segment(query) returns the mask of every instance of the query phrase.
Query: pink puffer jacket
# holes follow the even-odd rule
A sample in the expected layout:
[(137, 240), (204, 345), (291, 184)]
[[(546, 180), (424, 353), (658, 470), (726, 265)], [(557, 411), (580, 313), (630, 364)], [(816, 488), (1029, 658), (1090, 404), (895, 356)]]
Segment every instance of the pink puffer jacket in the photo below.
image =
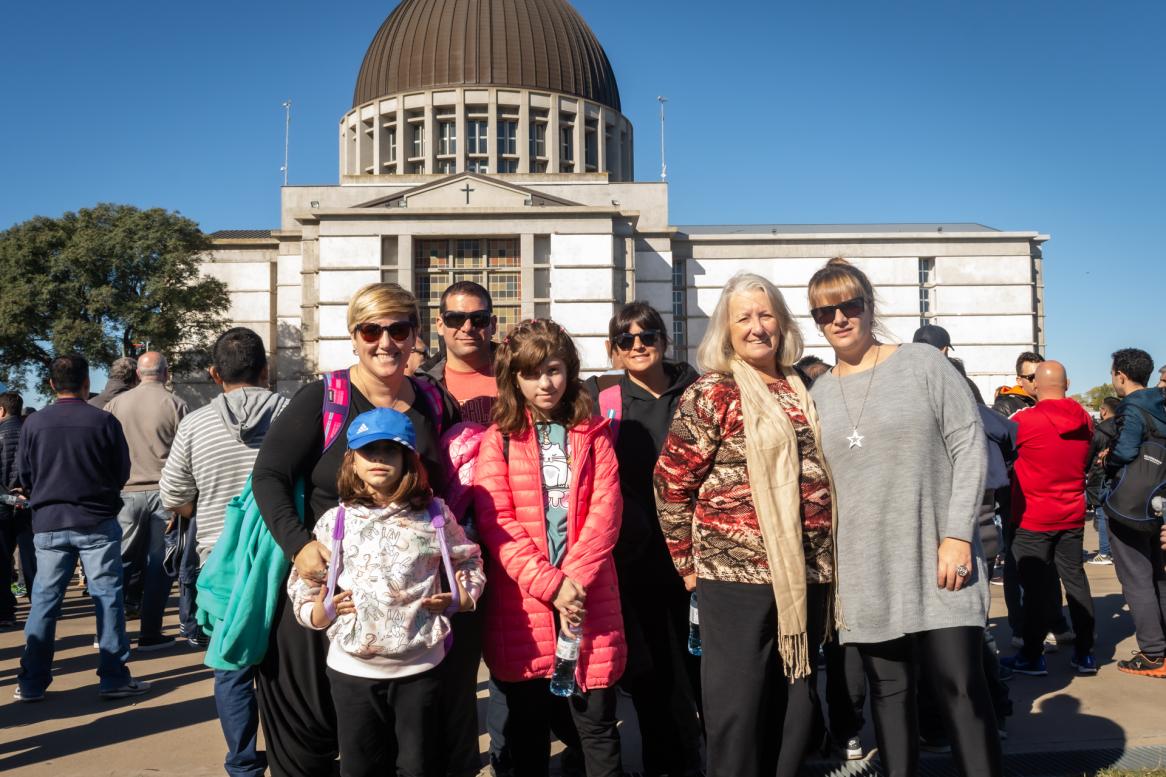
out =
[(621, 677), (627, 658), (616, 573), (612, 553), (620, 528), (622, 504), (615, 453), (606, 433), (607, 421), (594, 418), (568, 431), (571, 468), (566, 552), (560, 569), (552, 565), (548, 559), (541, 467), (536, 437), (532, 430), (510, 438), (508, 463), (503, 454), (503, 436), (494, 425), (484, 435), (475, 468), (476, 515), (482, 546), (489, 554), (485, 600), (485, 661), (495, 677), (508, 682), (549, 677), (553, 672), (556, 637), (553, 601), (565, 576), (582, 585), (586, 592), (586, 611), (575, 682), (583, 689), (611, 687)]

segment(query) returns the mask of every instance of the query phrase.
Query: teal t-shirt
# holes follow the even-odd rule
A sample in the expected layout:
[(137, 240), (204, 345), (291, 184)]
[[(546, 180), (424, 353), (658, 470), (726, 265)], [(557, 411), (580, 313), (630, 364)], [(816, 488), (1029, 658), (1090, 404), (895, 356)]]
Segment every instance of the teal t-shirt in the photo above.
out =
[(540, 454), (549, 560), (556, 566), (560, 565), (565, 555), (567, 540), (568, 497), (570, 482), (569, 454), (566, 429), (563, 425), (554, 423), (538, 423), (536, 428)]

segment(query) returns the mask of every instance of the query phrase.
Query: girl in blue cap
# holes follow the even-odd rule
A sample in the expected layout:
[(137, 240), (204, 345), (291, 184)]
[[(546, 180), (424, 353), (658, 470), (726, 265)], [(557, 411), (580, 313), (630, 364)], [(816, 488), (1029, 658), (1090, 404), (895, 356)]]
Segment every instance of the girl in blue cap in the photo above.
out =
[(485, 584), (480, 551), (468, 538), (443, 502), (434, 496), (416, 449), (415, 432), (407, 416), (390, 408), (378, 408), (355, 417), (347, 432), (348, 446), (338, 476), (339, 504), (315, 522), (314, 537), (331, 551), (326, 585), (301, 578), (294, 568), (287, 585), (297, 620), (308, 628), (327, 631), (330, 643), (326, 664), (338, 720), (341, 770), (344, 777), (392, 773), (407, 777), (433, 774), (441, 756), (438, 668), (452, 642), (449, 615), (474, 609)]

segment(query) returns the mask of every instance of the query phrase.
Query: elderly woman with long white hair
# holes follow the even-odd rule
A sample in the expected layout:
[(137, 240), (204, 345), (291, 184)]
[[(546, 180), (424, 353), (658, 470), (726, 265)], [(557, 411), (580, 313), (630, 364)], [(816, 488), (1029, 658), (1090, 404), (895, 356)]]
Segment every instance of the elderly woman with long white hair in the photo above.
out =
[(811, 736), (814, 717), (810, 680), (830, 603), (833, 578), (833, 529), (831, 484), (819, 446), (818, 418), (803, 375), (793, 365), (802, 355), (802, 336), (778, 288), (761, 276), (741, 272), (727, 283), (696, 355), (705, 374), (683, 394), (653, 477), (660, 521), (675, 568), (698, 598), (703, 648), (701, 676), (709, 777), (770, 777), (797, 774)]

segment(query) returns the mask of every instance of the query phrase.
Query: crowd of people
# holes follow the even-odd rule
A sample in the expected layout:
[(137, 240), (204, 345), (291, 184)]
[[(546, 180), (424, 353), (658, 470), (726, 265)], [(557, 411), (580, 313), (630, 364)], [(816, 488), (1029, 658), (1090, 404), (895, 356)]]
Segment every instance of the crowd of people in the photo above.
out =
[[(863, 758), (863, 711), (868, 695), (880, 760), (887, 775), (917, 775), (920, 747), (946, 747), (965, 775), (1001, 775), (1009, 676), (1046, 674), (1046, 652), (1072, 641), (1072, 671), (1095, 674), (1093, 609), (1083, 554), (1084, 522), (1091, 511), (1103, 538), (1093, 563), (1113, 563), (1135, 622), (1138, 652), (1116, 668), (1137, 675), (1166, 678), (1166, 537), (1143, 452), (1166, 441), (1166, 369), (1154, 388), (1149, 354), (1126, 348), (1112, 355), (1114, 393), (1098, 423), (1072, 398), (1063, 365), (1026, 352), (1017, 362), (1017, 381), (986, 406), (940, 326), (923, 326), (911, 343), (895, 344), (880, 322), (876, 291), (860, 268), (836, 258), (817, 271), (806, 288), (813, 321), (833, 350), (834, 364), (803, 355), (802, 335), (780, 291), (766, 277), (740, 272), (723, 289), (692, 365), (666, 359), (669, 329), (660, 313), (642, 301), (621, 306), (609, 323), (610, 373), (585, 379), (571, 334), (551, 319), (528, 320), (501, 334), (487, 289), (461, 280), (442, 292), (436, 326), (442, 349), (427, 355), (417, 299), (395, 283), (357, 289), (346, 311), (354, 363), (308, 384), (288, 400), (270, 390), (264, 342), (246, 327), (225, 331), (212, 347), (210, 376), (221, 392), (193, 413), (168, 389), (166, 357), (154, 352), (113, 364), (104, 392), (90, 398), (88, 364), (80, 355), (60, 355), (50, 366), (55, 401), (20, 425), (20, 395), (0, 394), (0, 483), (26, 498), (28, 507), (1, 504), (0, 626), (15, 626), (11, 559), (19, 547), (31, 599), (15, 699), (41, 702), (51, 684), (55, 622), (79, 560), (95, 608), (101, 697), (121, 698), (150, 692), (130, 671), (126, 617), (140, 617), (137, 651), (162, 650), (179, 641), (163, 629), (163, 613), (178, 580), (179, 639), (207, 653), (230, 775), (477, 775), (479, 724), (490, 734), (490, 765), (498, 777), (547, 775), (552, 735), (564, 743), (563, 773), (603, 777), (622, 774), (616, 690), (631, 697), (647, 775), (735, 777), (797, 775), (807, 754), (830, 746), (844, 758)], [(991, 581), (1003, 580), (1016, 654), (999, 659), (987, 623)], [(478, 720), (477, 675), (483, 659), (491, 677), (483, 722)], [(568, 696), (551, 680), (565, 666)], [(699, 650), (688, 644), (699, 623)]]

